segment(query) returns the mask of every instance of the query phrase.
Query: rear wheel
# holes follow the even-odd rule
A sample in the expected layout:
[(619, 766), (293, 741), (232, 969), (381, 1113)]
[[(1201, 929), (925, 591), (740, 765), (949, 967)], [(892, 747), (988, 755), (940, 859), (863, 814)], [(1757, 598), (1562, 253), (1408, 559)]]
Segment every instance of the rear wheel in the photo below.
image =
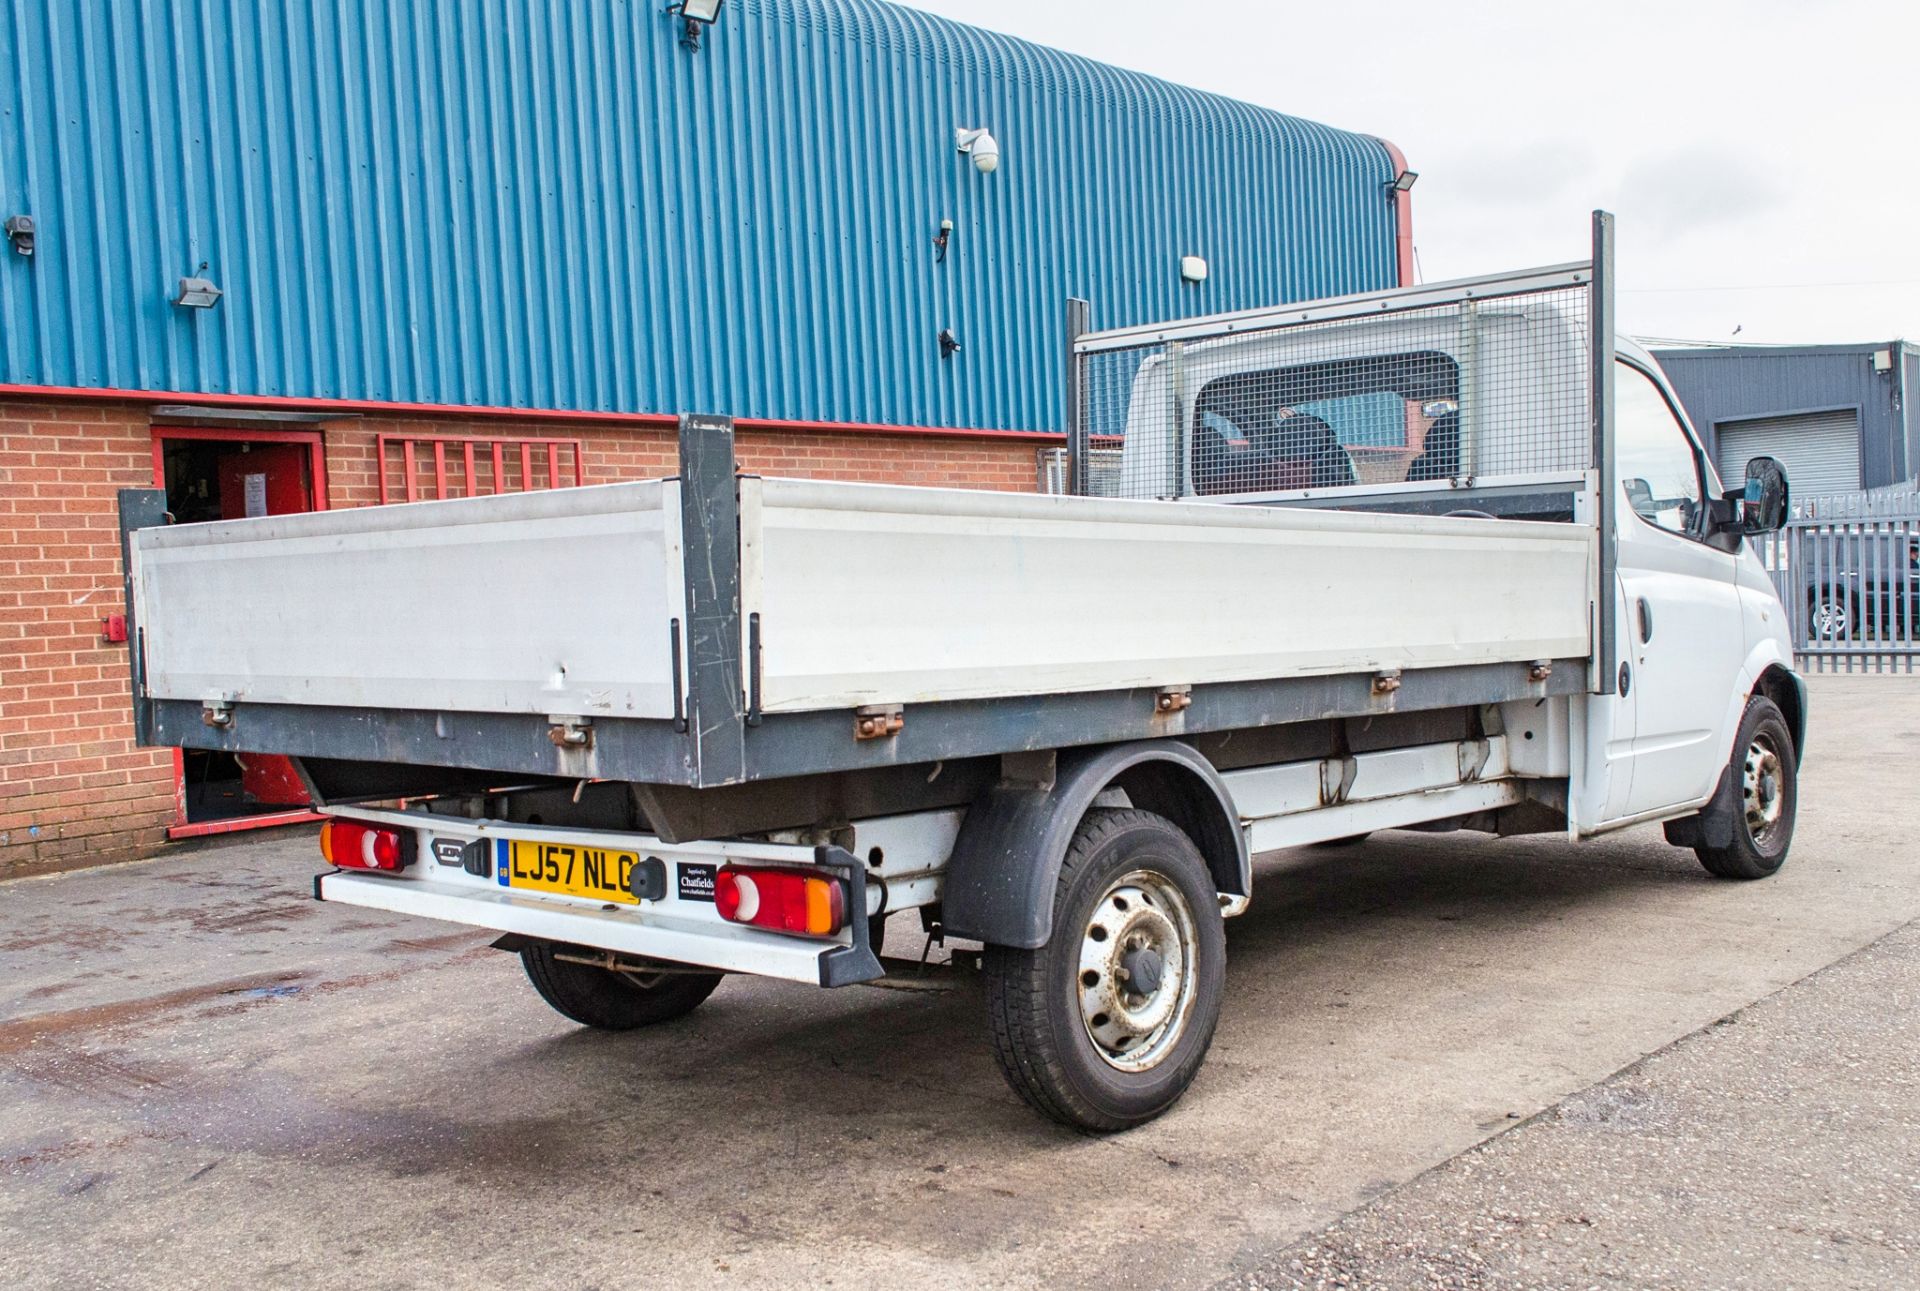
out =
[(552, 1008), (575, 1022), (598, 1029), (622, 1031), (676, 1019), (698, 1007), (716, 988), (723, 974), (668, 966), (652, 971), (641, 969), (616, 969), (581, 961), (604, 959), (605, 952), (553, 942), (534, 942), (520, 949), (522, 964), (533, 987)]
[(1074, 835), (1055, 887), (1051, 939), (1036, 951), (988, 946), (984, 967), (996, 1057), (1010, 1085), (1026, 1102), (1051, 1119), (1082, 1130), (1105, 1132), (1130, 1128), (1165, 1113), (1189, 1087), (1207, 1053), (1219, 1016), (1224, 983), (1225, 939), (1216, 886), (1192, 840), (1164, 817), (1134, 809), (1091, 811)]
[(1797, 759), (1790, 730), (1782, 713), (1771, 700), (1757, 696), (1749, 701), (1735, 744), (1731, 773), (1735, 816), (1729, 842), (1723, 847), (1700, 845), (1694, 849), (1705, 868), (1720, 878), (1751, 880), (1773, 875), (1787, 859), (1797, 813)]

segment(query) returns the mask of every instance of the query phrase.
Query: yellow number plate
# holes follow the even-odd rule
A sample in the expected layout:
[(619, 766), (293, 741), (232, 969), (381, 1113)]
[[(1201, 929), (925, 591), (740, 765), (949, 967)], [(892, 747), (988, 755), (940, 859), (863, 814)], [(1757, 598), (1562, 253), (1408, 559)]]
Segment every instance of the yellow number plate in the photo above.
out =
[(510, 846), (510, 861), (499, 877), (503, 886), (562, 894), (608, 902), (638, 904), (629, 884), (632, 869), (641, 859), (637, 853), (576, 845), (514, 840)]

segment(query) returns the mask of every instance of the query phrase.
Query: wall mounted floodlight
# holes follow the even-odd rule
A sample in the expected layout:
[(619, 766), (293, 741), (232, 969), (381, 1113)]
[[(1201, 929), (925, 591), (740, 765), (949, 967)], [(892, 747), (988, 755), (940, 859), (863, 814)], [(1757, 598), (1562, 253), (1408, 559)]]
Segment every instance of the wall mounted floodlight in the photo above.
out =
[(203, 277), (184, 277), (179, 280), (178, 292), (172, 303), (179, 307), (194, 309), (209, 309), (215, 306), (224, 293), (210, 280)]
[(956, 148), (959, 152), (971, 155), (976, 169), (983, 174), (992, 174), (999, 164), (1000, 147), (988, 128), (957, 127), (955, 131)]
[(1396, 194), (1409, 192), (1419, 177), (1417, 172), (1410, 170), (1404, 170), (1389, 185), (1390, 190)]
[(667, 7), (667, 13), (679, 16), (683, 23), (679, 42), (682, 48), (696, 53), (700, 47), (703, 27), (713, 25), (725, 0), (681, 0)]
[(1202, 257), (1194, 255), (1182, 256), (1180, 263), (1181, 276), (1184, 281), (1196, 284), (1206, 281), (1210, 272), (1208, 262)]
[(14, 250), (21, 256), (30, 257), (34, 254), (35, 248), (36, 229), (33, 219), (26, 215), (14, 215), (5, 220), (4, 231)]

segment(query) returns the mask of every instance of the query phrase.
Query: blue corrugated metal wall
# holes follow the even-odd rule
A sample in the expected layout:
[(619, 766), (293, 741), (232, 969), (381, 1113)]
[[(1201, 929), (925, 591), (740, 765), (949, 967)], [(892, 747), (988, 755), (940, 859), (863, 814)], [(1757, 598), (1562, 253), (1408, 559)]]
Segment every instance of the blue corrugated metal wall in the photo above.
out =
[[(1102, 327), (1394, 285), (1391, 165), (1380, 143), (870, 0), (733, 0), (696, 54), (654, 0), (119, 0), (7, 5), (0, 25), (0, 214), (29, 213), (40, 227), (37, 255), (0, 257), (0, 377), (5, 383), (579, 410), (722, 412), (783, 419), (1024, 429), (1059, 427), (1064, 299), (1088, 296)], [(957, 125), (989, 126), (1004, 149), (999, 172), (982, 177), (952, 145)], [(228, 294), (211, 312), (172, 306), (176, 280), (201, 267)], [(1182, 253), (1207, 256), (1213, 277), (1199, 288), (1180, 283)], [(935, 265), (932, 240), (943, 217), (958, 225), (946, 264)], [(936, 336), (952, 326), (965, 349), (943, 362)]]

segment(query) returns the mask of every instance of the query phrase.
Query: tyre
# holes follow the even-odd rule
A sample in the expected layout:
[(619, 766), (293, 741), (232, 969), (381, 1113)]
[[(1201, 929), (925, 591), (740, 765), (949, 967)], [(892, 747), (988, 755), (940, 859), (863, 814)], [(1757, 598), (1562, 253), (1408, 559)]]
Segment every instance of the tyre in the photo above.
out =
[(1751, 880), (1772, 876), (1786, 860), (1797, 816), (1797, 758), (1789, 727), (1779, 708), (1768, 698), (1756, 696), (1749, 701), (1736, 739), (1730, 774), (1734, 794), (1731, 838), (1725, 846), (1696, 845), (1695, 852), (1707, 870), (1720, 878)]
[(554, 1010), (582, 1025), (612, 1031), (629, 1030), (682, 1017), (704, 1002), (721, 980), (721, 973), (679, 969), (649, 974), (601, 967), (560, 957), (596, 958), (605, 952), (550, 942), (534, 942), (520, 950), (523, 968), (536, 991)]
[(1818, 640), (1845, 640), (1859, 633), (1859, 619), (1850, 596), (1844, 592), (1830, 589), (1819, 589), (1809, 593), (1808, 612), (1809, 633)]
[(995, 1055), (1010, 1086), (1033, 1108), (1057, 1122), (1092, 1133), (1122, 1130), (1150, 1121), (1170, 1108), (1192, 1083), (1210, 1045), (1222, 1004), (1226, 942), (1216, 884), (1191, 840), (1163, 816), (1136, 810), (1101, 810), (1088, 813), (1070, 844), (1056, 883), (1051, 937), (1036, 951), (989, 945), (983, 962)]

